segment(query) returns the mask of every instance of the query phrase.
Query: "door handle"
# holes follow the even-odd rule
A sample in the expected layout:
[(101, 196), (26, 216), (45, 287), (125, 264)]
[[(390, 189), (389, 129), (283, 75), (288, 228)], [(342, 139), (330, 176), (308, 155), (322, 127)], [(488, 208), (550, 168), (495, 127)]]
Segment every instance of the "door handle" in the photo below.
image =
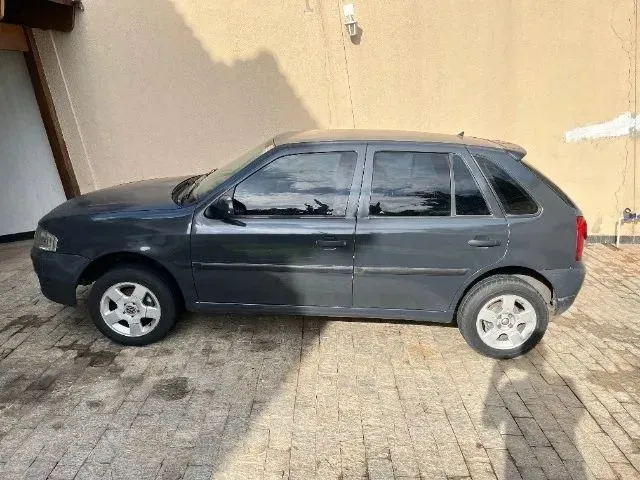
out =
[(348, 243), (344, 240), (337, 240), (319, 239), (321, 240), (316, 240), (316, 245), (320, 247), (327, 248), (331, 248), (346, 247)]
[(501, 244), (500, 240), (491, 239), (485, 238), (475, 238), (468, 241), (468, 244), (473, 247), (493, 247), (498, 246)]

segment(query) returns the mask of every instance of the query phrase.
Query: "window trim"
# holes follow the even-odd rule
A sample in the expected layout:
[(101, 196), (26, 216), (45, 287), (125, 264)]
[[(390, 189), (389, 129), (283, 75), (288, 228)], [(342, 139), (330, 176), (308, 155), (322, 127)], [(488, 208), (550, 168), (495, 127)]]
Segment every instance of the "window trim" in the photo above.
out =
[[(481, 153), (470, 153), (479, 170), (486, 182), (488, 187), (490, 188), (505, 218), (532, 218), (540, 216), (543, 212), (543, 208), (530, 191), (499, 163), (493, 160), (486, 155)], [(477, 156), (481, 157), (496, 166), (507, 174), (509, 178), (527, 194), (537, 207), (537, 211), (533, 213), (517, 214), (507, 213), (506, 209), (500, 197), (495, 190), (490, 180), (478, 161), (476, 157)]]
[(336, 153), (353, 153), (357, 156), (354, 168), (354, 173), (352, 177), (348, 195), (346, 197), (345, 215), (259, 215), (255, 214), (249, 215), (234, 214), (231, 218), (236, 219), (286, 219), (297, 220), (320, 219), (332, 219), (343, 220), (349, 216), (350, 202), (351, 198), (354, 194), (354, 185), (358, 185), (356, 196), (361, 187), (361, 181), (358, 183), (358, 167), (361, 162), (361, 152), (357, 145), (351, 145), (351, 149), (347, 146), (343, 148), (303, 150), (293, 149), (289, 151), (285, 150), (279, 155), (271, 159), (236, 182), (221, 194), (216, 196), (216, 199), (230, 192), (233, 200), (237, 186), (281, 158), (294, 155), (306, 155)]

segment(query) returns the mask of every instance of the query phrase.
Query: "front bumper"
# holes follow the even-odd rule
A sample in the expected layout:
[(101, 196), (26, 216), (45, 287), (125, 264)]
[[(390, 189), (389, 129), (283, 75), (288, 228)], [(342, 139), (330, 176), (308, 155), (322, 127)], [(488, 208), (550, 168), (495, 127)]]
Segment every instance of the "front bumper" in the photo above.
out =
[(566, 269), (550, 270), (546, 270), (541, 273), (551, 282), (554, 290), (554, 297), (555, 313), (560, 314), (569, 309), (574, 302), (583, 283), (586, 273), (586, 269), (584, 263), (580, 262), (573, 267)]
[(72, 306), (76, 306), (76, 289), (80, 276), (89, 263), (89, 259), (78, 255), (67, 254), (45, 251), (34, 248), (31, 251), (31, 257), (34, 269), (38, 277), (42, 293), (49, 299), (55, 302)]

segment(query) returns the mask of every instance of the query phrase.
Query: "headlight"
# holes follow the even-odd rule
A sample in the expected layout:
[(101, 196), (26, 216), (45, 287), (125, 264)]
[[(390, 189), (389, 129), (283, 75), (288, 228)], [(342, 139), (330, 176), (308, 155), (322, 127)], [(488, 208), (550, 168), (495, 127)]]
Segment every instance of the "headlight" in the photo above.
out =
[(58, 243), (58, 238), (54, 235), (45, 230), (41, 227), (38, 227), (35, 233), (34, 240), (34, 246), (39, 249), (47, 251), (56, 252)]

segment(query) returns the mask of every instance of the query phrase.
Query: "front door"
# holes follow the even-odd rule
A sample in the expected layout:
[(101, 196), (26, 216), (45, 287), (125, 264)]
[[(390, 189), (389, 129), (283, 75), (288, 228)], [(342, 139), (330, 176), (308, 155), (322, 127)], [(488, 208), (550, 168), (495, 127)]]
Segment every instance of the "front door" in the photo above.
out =
[(489, 193), (486, 184), (477, 182), (471, 173), (480, 174), (465, 148), (457, 145), (409, 148), (396, 145), (368, 146), (357, 227), (354, 278), (354, 307), (397, 309), (417, 309), (438, 312), (447, 311), (455, 294), (474, 272), (498, 261), (506, 252), (508, 234), (507, 223), (501, 211)]
[(236, 215), (226, 220), (207, 218), (202, 212), (196, 215), (192, 232), (192, 256), (194, 277), (200, 302), (207, 303), (328, 306), (350, 306), (352, 302), (352, 286), (355, 216), (364, 160), (364, 148), (320, 147), (300, 147), (276, 153), (265, 162), (265, 166), (241, 181), (225, 194), (232, 197)]

